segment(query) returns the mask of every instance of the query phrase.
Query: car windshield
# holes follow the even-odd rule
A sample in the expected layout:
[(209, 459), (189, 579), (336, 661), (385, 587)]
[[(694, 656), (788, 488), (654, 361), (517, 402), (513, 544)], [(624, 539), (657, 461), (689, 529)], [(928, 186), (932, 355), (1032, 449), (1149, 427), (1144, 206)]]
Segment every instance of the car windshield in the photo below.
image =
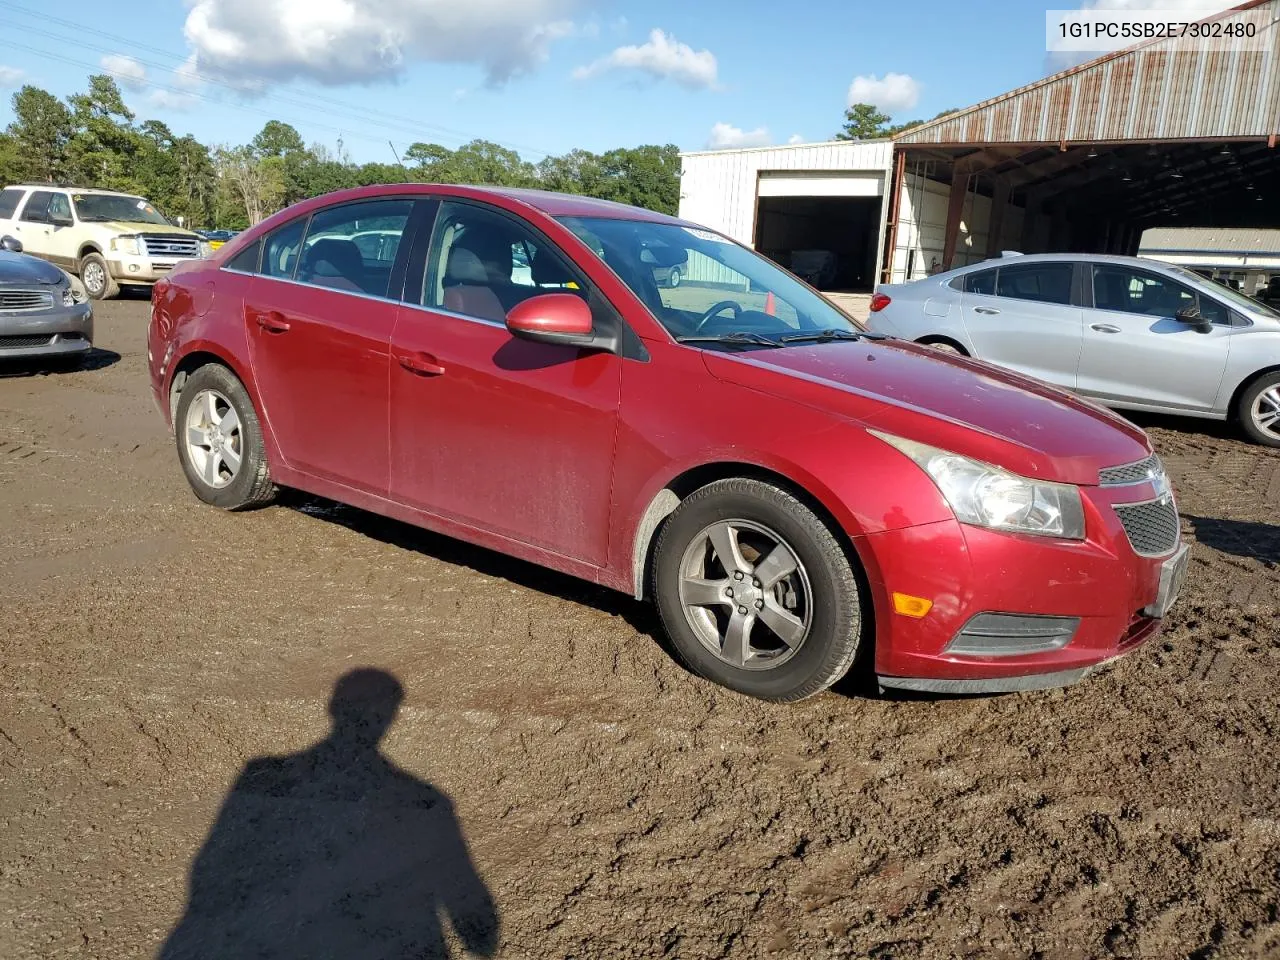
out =
[(598, 217), (561, 217), (560, 221), (601, 257), (674, 337), (743, 347), (775, 347), (798, 341), (825, 341), (860, 336), (863, 332), (853, 320), (774, 263), (714, 232), (674, 224)]
[(100, 222), (113, 221), (171, 225), (169, 221), (147, 200), (134, 196), (107, 194), (76, 194), (72, 197), (78, 218), (82, 221)]
[(1178, 266), (1169, 265), (1173, 272), (1193, 281), (1197, 281), (1200, 287), (1211, 284), (1212, 294), (1227, 301), (1238, 309), (1245, 310), (1274, 319), (1280, 319), (1280, 312), (1259, 300), (1248, 296), (1224, 284), (1214, 283), (1195, 272)]

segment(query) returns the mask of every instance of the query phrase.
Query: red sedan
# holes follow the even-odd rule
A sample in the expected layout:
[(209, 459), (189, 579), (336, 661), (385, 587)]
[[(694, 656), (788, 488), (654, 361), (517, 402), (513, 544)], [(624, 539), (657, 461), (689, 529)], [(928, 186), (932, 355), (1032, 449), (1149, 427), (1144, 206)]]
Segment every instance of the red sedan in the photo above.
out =
[[(403, 520), (655, 601), (676, 650), (692, 670), (728, 687), (772, 701), (816, 694), (868, 657), (882, 686), (952, 692), (1012, 691), (1068, 683), (1152, 637), (1177, 595), (1187, 563), (1175, 503), (1163, 469), (1142, 430), (1088, 402), (986, 364), (866, 332), (794, 276), (719, 234), (667, 216), (603, 201), (540, 192), (415, 184), (361, 188), (307, 200), (234, 238), (208, 259), (181, 265), (154, 289), (149, 351), (151, 381), (192, 488), (201, 500), (231, 510), (267, 503), (278, 486), (296, 488)], [(678, 266), (678, 287), (657, 281)]]

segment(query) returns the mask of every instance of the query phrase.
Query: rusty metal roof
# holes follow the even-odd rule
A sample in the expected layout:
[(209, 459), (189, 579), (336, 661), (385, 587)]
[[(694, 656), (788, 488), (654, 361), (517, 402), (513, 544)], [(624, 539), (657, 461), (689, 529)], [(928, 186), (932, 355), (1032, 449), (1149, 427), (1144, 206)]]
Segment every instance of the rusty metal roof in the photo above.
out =
[(1195, 227), (1191, 228), (1149, 228), (1143, 234), (1139, 252), (1225, 253), (1280, 254), (1280, 229), (1220, 228)]
[(1112, 53), (900, 134), (894, 140), (903, 146), (952, 144), (1102, 142), (1185, 139), (1270, 137), (1280, 132), (1280, 0), (1252, 0), (1219, 16), (1252, 21), (1272, 38), (1268, 50), (1196, 49), (1181, 39), (1154, 40)]

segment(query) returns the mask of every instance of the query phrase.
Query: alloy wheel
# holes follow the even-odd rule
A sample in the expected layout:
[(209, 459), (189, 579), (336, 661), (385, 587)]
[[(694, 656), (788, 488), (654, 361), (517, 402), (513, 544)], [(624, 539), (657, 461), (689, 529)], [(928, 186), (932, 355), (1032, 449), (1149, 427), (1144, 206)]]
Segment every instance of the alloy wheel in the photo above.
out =
[(1280, 439), (1280, 384), (1263, 391), (1255, 398), (1250, 412), (1254, 425), (1262, 432), (1276, 439)]
[(679, 595), (684, 614), (702, 644), (729, 665), (748, 670), (774, 669), (793, 658), (808, 637), (812, 620), (812, 590), (807, 572), (795, 551), (780, 534), (765, 525), (740, 519), (713, 522), (694, 537), (684, 552), (680, 566)]
[(232, 482), (240, 469), (244, 448), (243, 432), (238, 414), (227, 398), (221, 393), (212, 389), (203, 389), (197, 394), (188, 408), (185, 427), (187, 452), (191, 463), (202, 481), (211, 488), (221, 488)]

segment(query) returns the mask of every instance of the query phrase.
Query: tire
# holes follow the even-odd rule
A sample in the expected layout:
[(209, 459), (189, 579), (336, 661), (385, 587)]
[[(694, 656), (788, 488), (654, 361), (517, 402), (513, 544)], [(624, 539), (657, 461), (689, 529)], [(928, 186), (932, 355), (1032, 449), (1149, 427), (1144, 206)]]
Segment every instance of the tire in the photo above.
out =
[(1245, 433), (1253, 442), (1270, 447), (1280, 447), (1280, 372), (1273, 372), (1257, 378), (1239, 397), (1235, 413)]
[[(244, 386), (230, 370), (218, 364), (209, 364), (194, 371), (183, 384), (174, 415), (174, 430), (180, 462), (194, 493), (202, 501), (227, 510), (243, 510), (267, 504), (275, 497), (276, 489), (270, 477), (259, 419)], [(219, 429), (211, 435), (208, 427), (215, 424)], [(196, 444), (195, 437), (204, 434), (202, 443)], [(240, 461), (236, 465), (232, 458), (237, 453)], [(234, 425), (227, 426), (233, 413)]]
[(90, 299), (103, 300), (115, 298), (119, 293), (119, 286), (111, 275), (106, 261), (99, 253), (89, 253), (81, 259), (79, 271), (81, 281)]
[[(655, 548), (651, 587), (664, 626), (681, 661), (693, 672), (728, 688), (766, 701), (787, 702), (808, 698), (828, 688), (850, 670), (861, 649), (864, 630), (858, 581), (849, 557), (827, 525), (798, 499), (777, 487), (755, 480), (736, 478), (714, 482), (685, 498), (664, 524)], [(770, 544), (786, 546), (796, 569), (769, 588), (769, 574), (753, 575), (771, 565), (775, 573), (787, 564), (772, 562)], [(713, 539), (722, 541), (725, 525), (737, 529), (735, 571), (720, 561)], [(745, 657), (729, 653), (729, 637), (745, 634)], [(800, 622), (805, 630), (793, 645), (770, 627), (779, 623), (796, 639)]]
[(673, 267), (669, 273), (668, 284), (669, 288), (675, 288), (679, 286), (681, 281), (681, 275), (678, 267)]
[(923, 345), (929, 346), (941, 352), (954, 354), (962, 356), (968, 356), (967, 352), (962, 348), (953, 342), (945, 339), (925, 339), (917, 341)]

